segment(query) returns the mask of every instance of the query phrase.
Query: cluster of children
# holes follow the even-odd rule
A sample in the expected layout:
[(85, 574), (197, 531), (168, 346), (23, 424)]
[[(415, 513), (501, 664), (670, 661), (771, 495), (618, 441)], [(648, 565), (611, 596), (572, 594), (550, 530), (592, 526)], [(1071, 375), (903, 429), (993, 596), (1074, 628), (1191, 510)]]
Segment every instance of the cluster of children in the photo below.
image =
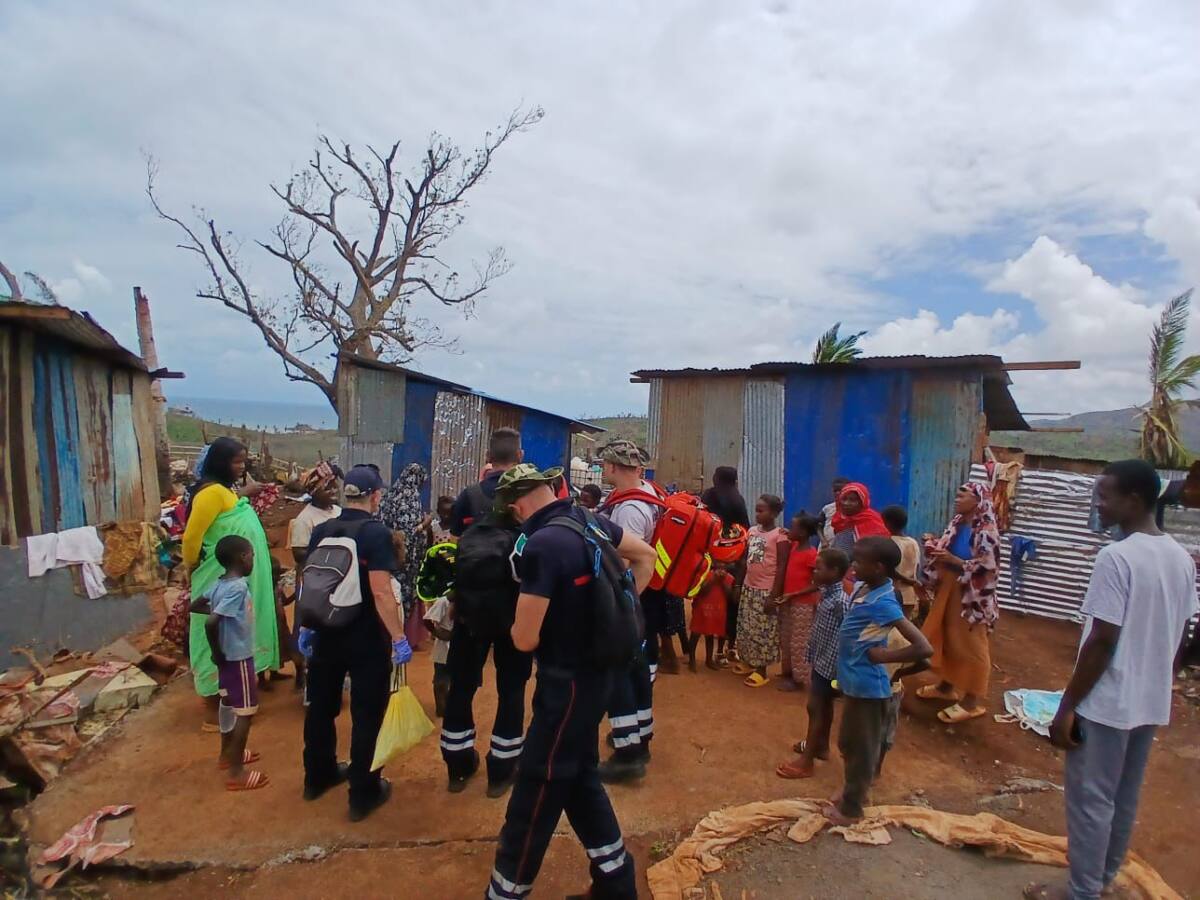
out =
[[(850, 553), (828, 546), (821, 549), (822, 523), (802, 513), (794, 517), (786, 531), (776, 524), (784, 505), (778, 496), (759, 497), (743, 563), (716, 567), (692, 605), (692, 661), (701, 636), (705, 639), (707, 667), (714, 669), (729, 667), (755, 689), (769, 684), (768, 666), (781, 662), (781, 691), (808, 690), (808, 733), (793, 747), (796, 757), (776, 768), (779, 777), (799, 779), (813, 776), (815, 761), (829, 758), (835, 698), (843, 698), (843, 711), (838, 746), (845, 762), (846, 782), (828, 814), (838, 822), (860, 819), (869, 787), (882, 770), (883, 759), (894, 743), (903, 689), (901, 679), (926, 668), (933, 649), (917, 627), (920, 550), (919, 542), (904, 534), (908, 516), (902, 507), (890, 507), (881, 513), (891, 536), (867, 536), (852, 543)], [(736, 608), (736, 630), (731, 633), (729, 610)]]

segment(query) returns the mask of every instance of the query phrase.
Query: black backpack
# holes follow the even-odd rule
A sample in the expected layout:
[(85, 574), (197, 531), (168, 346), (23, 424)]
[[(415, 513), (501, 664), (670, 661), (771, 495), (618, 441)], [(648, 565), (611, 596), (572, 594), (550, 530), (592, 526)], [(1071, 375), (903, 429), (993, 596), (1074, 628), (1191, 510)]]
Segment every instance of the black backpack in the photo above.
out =
[(609, 535), (600, 525), (594, 513), (581, 507), (574, 507), (572, 515), (556, 517), (546, 524), (569, 528), (582, 538), (592, 563), (592, 577), (588, 585), (592, 610), (592, 662), (601, 669), (626, 669), (640, 653), (645, 631), (644, 617), (633, 576), (614, 546)]
[(495, 501), (487, 496), (483, 490), (482, 483), (476, 483), (465, 489), (463, 496), (466, 508), (462, 519), (464, 529), (487, 518), (494, 511)]
[(361, 613), (362, 602), (360, 561), (357, 552), (356, 538), (363, 521), (344, 523), (339, 521), (323, 529), (321, 539), (308, 555), (299, 580), (295, 614), (299, 626), (317, 629), (340, 629), (355, 621)]
[(454, 566), (453, 600), (456, 619), (480, 639), (493, 640), (508, 634), (514, 622), (519, 585), (514, 576), (510, 560), (519, 532), (519, 527), (507, 517), (488, 512), (468, 527), (457, 543)]

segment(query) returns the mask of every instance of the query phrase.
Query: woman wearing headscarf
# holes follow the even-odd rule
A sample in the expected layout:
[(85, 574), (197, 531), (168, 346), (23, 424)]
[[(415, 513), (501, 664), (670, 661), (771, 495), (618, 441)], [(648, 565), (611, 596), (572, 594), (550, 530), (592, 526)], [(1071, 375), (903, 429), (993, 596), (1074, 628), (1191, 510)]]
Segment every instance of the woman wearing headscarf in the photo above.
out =
[(423, 512), (421, 490), (428, 477), (426, 469), (420, 463), (411, 463), (402, 471), (384, 497), (380, 509), (380, 517), (387, 527), (402, 535), (406, 545), (406, 557), (401, 570), (394, 574), (401, 586), (406, 635), (412, 648), (417, 650), (426, 632), (422, 622), (423, 611), (416, 602), (416, 580), (428, 546), (431, 518)]
[(996, 588), (1000, 563), (1000, 537), (988, 487), (971, 481), (959, 489), (955, 502), (955, 514), (941, 538), (926, 543), (926, 577), (936, 584), (936, 598), (922, 629), (935, 649), (930, 668), (941, 678), (938, 684), (922, 686), (917, 695), (923, 699), (953, 701), (952, 705), (939, 712), (939, 719), (948, 723), (961, 722), (984, 715), (991, 666), (989, 636), (998, 616)]
[(869, 491), (865, 485), (851, 481), (842, 488), (836, 499), (836, 509), (831, 520), (831, 525), (834, 536), (832, 546), (845, 552), (849, 555), (857, 541), (867, 537), (890, 537), (890, 533), (880, 513), (871, 507), (871, 499)]
[[(200, 467), (200, 477), (192, 492), (182, 544), (183, 562), (190, 574), (190, 596), (194, 599), (202, 596), (224, 572), (214, 549), (223, 536), (236, 535), (248, 540), (254, 549), (254, 568), (248, 579), (253, 609), (255, 670), (259, 673), (279, 667), (279, 649), (271, 557), (267, 537), (260, 520), (246, 497), (239, 497), (235, 487), (245, 475), (248, 448), (232, 438), (221, 437), (211, 443)], [(196, 689), (201, 696), (215, 699), (218, 691), (217, 674), (205, 632), (205, 615), (193, 613), (190, 617), (190, 662)]]

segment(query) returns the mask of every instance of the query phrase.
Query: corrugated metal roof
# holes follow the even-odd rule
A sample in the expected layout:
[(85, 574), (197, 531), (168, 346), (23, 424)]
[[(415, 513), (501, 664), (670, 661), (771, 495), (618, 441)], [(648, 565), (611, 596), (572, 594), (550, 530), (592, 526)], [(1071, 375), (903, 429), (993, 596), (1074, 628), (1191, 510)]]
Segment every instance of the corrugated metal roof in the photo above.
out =
[(433, 385), (450, 391), (478, 396), (487, 400), (537, 412), (568, 422), (573, 430), (590, 433), (603, 433), (605, 429), (584, 421), (530, 406), (501, 399), (470, 387), (442, 379), (398, 365), (378, 361), (347, 353), (339, 355), (339, 364), (349, 364), (366, 368), (403, 374), (408, 379)]
[(757, 363), (748, 367), (727, 369), (715, 368), (704, 369), (688, 368), (669, 370), (643, 370), (632, 372), (633, 377), (642, 379), (752, 374), (757, 376), (782, 375), (802, 371), (818, 372), (850, 369), (898, 369), (963, 368), (993, 370), (1003, 370), (1004, 360), (997, 355), (971, 355), (938, 357), (919, 355), (899, 356), (861, 357), (851, 362), (814, 364), (794, 361), (778, 361)]
[(78, 312), (64, 306), (48, 304), (37, 304), (0, 297), (0, 320), (14, 322), (33, 331), (53, 336), (69, 343), (92, 351), (121, 365), (141, 371), (148, 371), (141, 357), (124, 348), (113, 335), (103, 328), (86, 312)]

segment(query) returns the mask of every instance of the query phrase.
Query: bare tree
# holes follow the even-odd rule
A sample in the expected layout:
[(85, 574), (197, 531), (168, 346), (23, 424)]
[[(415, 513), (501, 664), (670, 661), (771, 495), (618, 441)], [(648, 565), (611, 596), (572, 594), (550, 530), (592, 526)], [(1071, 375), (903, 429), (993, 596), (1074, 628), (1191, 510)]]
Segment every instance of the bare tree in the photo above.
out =
[[(434, 134), (409, 177), (400, 171), (398, 140), (385, 154), (368, 145), (363, 152), (321, 136), (309, 165), (272, 190), (286, 211), (269, 240), (254, 243), (288, 267), (293, 292), (282, 298), (264, 298), (252, 290), (240, 255), (241, 243), (199, 208), (192, 225), (164, 210), (155, 192), (156, 162), (147, 158), (147, 193), (158, 215), (179, 228), (184, 237), (178, 246), (199, 255), (210, 282), (196, 293), (199, 298), (217, 301), (248, 318), (283, 362), (286, 377), (318, 386), (336, 409), (336, 370), (330, 375), (315, 360), (332, 348), (383, 361), (406, 362), (418, 347), (453, 345), (436, 326), (414, 313), (414, 303), (424, 298), (468, 311), (493, 281), (510, 269), (502, 247), (492, 250), (467, 282), (440, 256), (440, 247), (463, 221), (468, 192), (484, 179), (496, 151), (512, 136), (535, 125), (545, 115), (540, 107), (515, 110), (497, 131), (488, 133), (479, 147), (467, 154), (446, 137)], [(321, 256), (330, 247), (334, 255)]]

